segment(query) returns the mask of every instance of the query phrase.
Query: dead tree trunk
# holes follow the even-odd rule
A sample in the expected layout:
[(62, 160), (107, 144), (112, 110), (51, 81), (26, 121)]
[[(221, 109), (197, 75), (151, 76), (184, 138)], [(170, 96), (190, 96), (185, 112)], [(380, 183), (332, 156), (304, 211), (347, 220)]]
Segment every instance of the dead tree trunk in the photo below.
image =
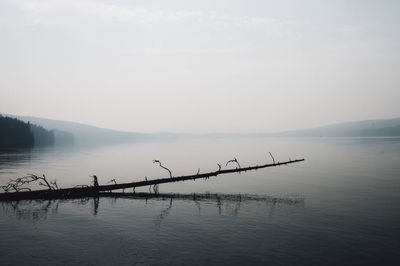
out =
[(155, 179), (135, 182), (117, 184), (103, 185), (94, 184), (94, 186), (84, 187), (77, 187), (65, 189), (54, 189), (30, 191), (21, 191), (9, 193), (0, 193), (0, 200), (15, 200), (24, 199), (47, 198), (67, 198), (76, 197), (97, 196), (99, 192), (141, 187), (150, 186), (157, 186), (157, 193), (159, 184), (185, 181), (212, 177), (225, 174), (238, 173), (265, 168), (291, 164), (304, 161), (306, 159), (297, 159), (281, 162), (275, 162), (271, 164), (267, 164), (256, 166), (243, 167), (232, 169), (218, 170), (213, 172), (201, 173), (203, 174), (198, 173), (194, 175), (181, 176), (173, 177), (171, 173), (168, 178)]

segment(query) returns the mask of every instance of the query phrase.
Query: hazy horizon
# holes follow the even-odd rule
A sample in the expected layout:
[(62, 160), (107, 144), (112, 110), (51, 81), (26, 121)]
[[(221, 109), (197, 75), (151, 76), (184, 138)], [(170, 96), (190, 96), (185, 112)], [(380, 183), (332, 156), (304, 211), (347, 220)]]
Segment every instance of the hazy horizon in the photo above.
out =
[(310, 128), (343, 122), (400, 117), (399, 97), (400, 39), (400, 2), (394, 1), (244, 1), (150, 1), (55, 1), (0, 0), (0, 91), (0, 113), (22, 116), (31, 116), (82, 123), (104, 128), (133, 132), (173, 132), (196, 133), (225, 132), (229, 133), (272, 132)]
[[(43, 117), (38, 117), (0, 113), (0, 115), (16, 118), (45, 128), (52, 131), (54, 129), (77, 134), (81, 134), (82, 127), (93, 127), (94, 130), (98, 129), (107, 131), (109, 130), (122, 133), (135, 133), (147, 135), (148, 134), (169, 134), (201, 136), (212, 135), (227, 135), (238, 136), (242, 134), (245, 135), (260, 135), (267, 134), (264, 136), (303, 136), (298, 134), (304, 132), (306, 136), (311, 136), (316, 134), (319, 136), (327, 134), (330, 136), (349, 136), (358, 132), (355, 136), (358, 136), (360, 130), (369, 129), (386, 129), (400, 126), (400, 117), (375, 119), (371, 120), (345, 121), (337, 123), (330, 123), (308, 128), (290, 129), (278, 131), (260, 132), (247, 132), (243, 133), (237, 132), (204, 132), (200, 133), (192, 132), (180, 132), (158, 131), (149, 132), (137, 131), (127, 131), (111, 128), (99, 127), (95, 125), (72, 121), (51, 119)], [(294, 133), (294, 135), (286, 135), (286, 133)], [(338, 128), (341, 133), (337, 134)], [(375, 136), (383, 136), (379, 134)], [(317, 131), (321, 129), (324, 131)], [(92, 132), (88, 134), (94, 134)]]

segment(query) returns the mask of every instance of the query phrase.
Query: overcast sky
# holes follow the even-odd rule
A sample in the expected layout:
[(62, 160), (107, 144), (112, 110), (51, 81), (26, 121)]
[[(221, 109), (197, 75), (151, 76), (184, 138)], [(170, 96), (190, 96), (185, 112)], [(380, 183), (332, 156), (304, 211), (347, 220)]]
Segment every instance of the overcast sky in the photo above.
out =
[(0, 112), (19, 115), (27, 115), (85, 123), (120, 130), (150, 132), (162, 131), (181, 132), (266, 132), (304, 128), (344, 121), (400, 117), (400, 1), (331, 0), (300, 1), (200, 0), (142, 1), (42, 0), (0, 0)]

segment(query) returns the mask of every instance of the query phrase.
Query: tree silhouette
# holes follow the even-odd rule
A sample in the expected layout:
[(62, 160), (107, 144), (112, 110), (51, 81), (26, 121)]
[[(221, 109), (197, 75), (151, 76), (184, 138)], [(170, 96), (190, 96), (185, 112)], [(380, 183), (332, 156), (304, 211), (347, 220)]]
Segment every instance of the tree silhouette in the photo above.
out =
[(49, 146), (54, 145), (54, 131), (50, 131), (40, 126), (34, 125), (28, 122), (27, 123), (15, 118), (7, 117), (0, 115), (0, 148), (30, 148), (34, 146)]

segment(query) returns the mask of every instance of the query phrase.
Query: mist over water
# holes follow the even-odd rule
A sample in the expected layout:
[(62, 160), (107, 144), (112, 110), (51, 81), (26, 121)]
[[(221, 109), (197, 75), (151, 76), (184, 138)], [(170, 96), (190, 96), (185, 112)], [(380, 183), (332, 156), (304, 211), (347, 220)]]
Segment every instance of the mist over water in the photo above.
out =
[[(311, 138), (307, 139), (273, 138), (233, 138), (208, 140), (179, 140), (167, 142), (148, 142), (87, 148), (74, 147), (33, 149), (29, 151), (2, 152), (0, 156), (0, 181), (3, 185), (8, 180), (28, 173), (45, 174), (51, 180), (55, 178), (61, 187), (90, 183), (90, 175), (96, 174), (101, 185), (113, 178), (121, 182), (167, 177), (168, 173), (151, 162), (156, 158), (169, 168), (174, 176), (191, 174), (218, 170), (217, 162), (223, 165), (235, 156), (242, 166), (271, 162), (268, 152), (272, 152), (277, 161), (304, 157), (307, 161), (293, 165), (263, 169), (258, 171), (220, 176), (216, 178), (160, 185), (160, 192), (242, 194), (268, 196), (270, 200), (238, 200), (226, 198), (192, 199), (113, 199), (109, 198), (54, 201), (26, 201), (2, 204), (0, 211), (0, 254), (5, 260), (5, 265), (62, 264), (130, 265), (135, 264), (169, 265), (188, 264), (287, 264), (398, 264), (397, 251), (400, 245), (399, 212), (400, 194), (400, 138)], [(286, 199), (293, 198), (302, 198), (301, 204), (291, 204)]]
[[(272, 1), (246, 0), (212, 1), (154, 0), (150, 1), (62, 0), (0, 0), (0, 190), (15, 189), (15, 184), (47, 176), (48, 186), (64, 188), (140, 181), (200, 174), (235, 167), (234, 161), (244, 167), (305, 158), (290, 165), (222, 175), (215, 177), (158, 185), (158, 196), (148, 194), (152, 188), (143, 187), (90, 198), (49, 200), (0, 201), (0, 265), (367, 265), (399, 265), (400, 235), (400, 89), (400, 1), (344, 0), (297, 1), (293, 0)], [(45, 189), (37, 182), (31, 189)]]

